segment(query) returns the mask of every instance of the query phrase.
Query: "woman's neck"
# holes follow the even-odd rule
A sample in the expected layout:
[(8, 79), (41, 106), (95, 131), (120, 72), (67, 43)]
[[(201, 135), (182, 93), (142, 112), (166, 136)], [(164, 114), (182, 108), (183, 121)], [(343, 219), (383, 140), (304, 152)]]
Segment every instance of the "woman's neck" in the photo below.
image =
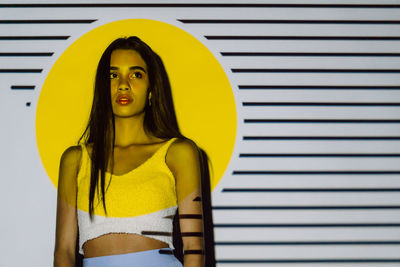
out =
[(149, 143), (153, 138), (145, 133), (143, 125), (144, 116), (134, 116), (130, 117), (115, 117), (115, 139), (114, 146), (125, 147), (134, 144), (138, 144)]

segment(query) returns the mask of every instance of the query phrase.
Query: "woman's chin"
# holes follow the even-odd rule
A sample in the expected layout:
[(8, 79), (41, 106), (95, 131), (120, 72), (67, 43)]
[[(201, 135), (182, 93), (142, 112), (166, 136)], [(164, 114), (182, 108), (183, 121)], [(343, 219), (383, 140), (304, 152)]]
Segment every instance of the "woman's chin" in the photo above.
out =
[(114, 112), (114, 117), (117, 118), (136, 118), (144, 116), (144, 110), (140, 110), (142, 111), (134, 111), (126, 112), (120, 111)]

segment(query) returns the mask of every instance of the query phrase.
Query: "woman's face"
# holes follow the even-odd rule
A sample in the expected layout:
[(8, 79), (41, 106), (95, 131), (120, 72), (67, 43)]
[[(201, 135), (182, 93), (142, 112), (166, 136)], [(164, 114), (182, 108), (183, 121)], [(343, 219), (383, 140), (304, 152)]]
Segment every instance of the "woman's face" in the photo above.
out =
[(112, 107), (114, 116), (119, 117), (131, 117), (143, 114), (147, 99), (147, 91), (149, 86), (149, 82), (147, 66), (139, 53), (134, 50), (122, 49), (117, 49), (112, 52), (110, 62), (110, 84)]

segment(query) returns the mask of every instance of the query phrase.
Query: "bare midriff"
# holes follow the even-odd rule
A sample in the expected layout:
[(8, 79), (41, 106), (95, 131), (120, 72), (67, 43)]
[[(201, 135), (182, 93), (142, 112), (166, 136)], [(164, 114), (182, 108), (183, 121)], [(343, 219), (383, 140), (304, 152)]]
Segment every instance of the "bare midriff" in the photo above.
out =
[(84, 254), (84, 258), (97, 257), (103, 256), (123, 254), (143, 251), (161, 248), (167, 248), (169, 247), (167, 243), (151, 238), (139, 235), (140, 234), (114, 233), (109, 233), (93, 239), (89, 240), (83, 244), (83, 248)]

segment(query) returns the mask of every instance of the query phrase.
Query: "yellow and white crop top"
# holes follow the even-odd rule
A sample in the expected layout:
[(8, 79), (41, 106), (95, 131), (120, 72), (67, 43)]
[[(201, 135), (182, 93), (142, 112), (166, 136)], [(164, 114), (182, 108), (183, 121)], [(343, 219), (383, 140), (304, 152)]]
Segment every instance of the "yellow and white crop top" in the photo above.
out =
[(133, 170), (123, 175), (112, 175), (110, 184), (110, 173), (106, 172), (105, 179), (105, 196), (107, 212), (107, 217), (105, 214), (102, 202), (99, 198), (96, 190), (94, 201), (94, 212), (93, 221), (90, 221), (88, 210), (89, 199), (90, 177), (91, 161), (89, 154), (85, 145), (81, 144), (82, 149), (81, 166), (77, 178), (78, 185), (77, 202), (77, 209), (79, 233), (79, 253), (83, 255), (83, 244), (87, 241), (108, 233), (134, 233), (153, 238), (168, 243), (170, 248), (174, 249), (172, 242), (173, 219), (177, 209), (177, 201), (175, 185), (175, 178), (165, 162), (165, 157), (169, 147), (176, 138), (172, 138), (161, 146), (150, 158)]

